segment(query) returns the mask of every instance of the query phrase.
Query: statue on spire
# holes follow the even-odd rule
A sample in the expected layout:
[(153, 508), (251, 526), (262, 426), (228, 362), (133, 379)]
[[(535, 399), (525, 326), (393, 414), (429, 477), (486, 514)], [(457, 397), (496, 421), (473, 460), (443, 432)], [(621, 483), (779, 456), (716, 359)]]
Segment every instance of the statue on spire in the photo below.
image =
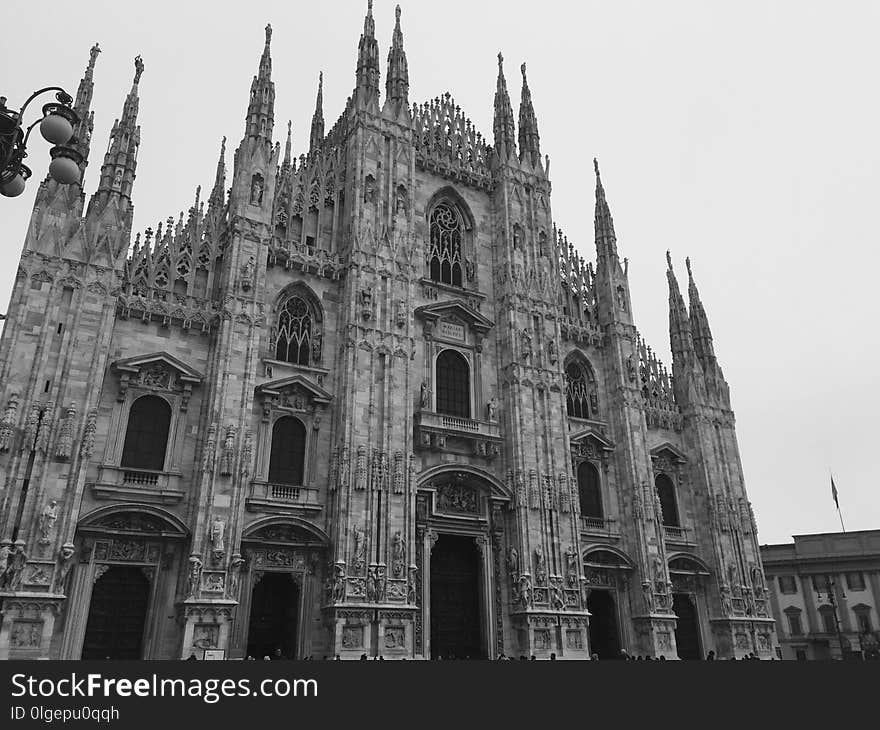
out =
[(134, 84), (137, 85), (143, 72), (144, 68), (144, 64), (140, 55), (137, 55), (134, 60), (135, 69)]

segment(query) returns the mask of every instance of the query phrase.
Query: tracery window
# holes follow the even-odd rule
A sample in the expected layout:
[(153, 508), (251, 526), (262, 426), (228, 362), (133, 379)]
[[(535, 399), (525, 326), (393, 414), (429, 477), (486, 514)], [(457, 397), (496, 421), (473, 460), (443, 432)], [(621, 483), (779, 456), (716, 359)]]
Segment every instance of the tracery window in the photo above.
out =
[(567, 414), (572, 417), (584, 419), (590, 418), (591, 395), (594, 391), (591, 374), (583, 363), (572, 361), (566, 368), (566, 379), (567, 383), (566, 394)]
[(274, 347), (276, 359), (301, 365), (308, 366), (312, 359), (312, 346), (313, 340), (317, 341), (311, 309), (305, 299), (296, 295), (291, 295), (282, 305), (279, 312)]
[(448, 348), (439, 354), (436, 363), (436, 381), (437, 385), (436, 404), (436, 411), (443, 414), (465, 418), (470, 418), (471, 414), (470, 405), (470, 369), (466, 360), (459, 352)]
[(306, 429), (300, 420), (291, 416), (285, 416), (278, 419), (273, 426), (268, 481), (277, 484), (300, 486), (303, 482), (306, 442)]
[(428, 260), (431, 279), (438, 282), (462, 287), (462, 226), (461, 217), (456, 209), (449, 203), (441, 202), (432, 210), (429, 220), (429, 249)]
[(171, 408), (165, 400), (157, 396), (147, 395), (136, 399), (130, 409), (121, 462), (122, 467), (127, 468), (160, 471), (164, 470), (165, 461), (171, 418)]

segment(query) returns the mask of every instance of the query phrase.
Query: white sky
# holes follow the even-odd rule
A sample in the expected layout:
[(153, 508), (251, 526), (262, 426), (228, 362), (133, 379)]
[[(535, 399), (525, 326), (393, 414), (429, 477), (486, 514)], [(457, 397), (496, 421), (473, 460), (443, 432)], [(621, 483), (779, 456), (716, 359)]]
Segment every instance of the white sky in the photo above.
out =
[[(880, 194), (880, 105), (877, 94), (879, 3), (866, 2), (671, 2), (483, 2), (450, 0), (440, 3), (402, 2), (402, 25), (410, 68), (411, 101), (422, 101), (448, 91), (490, 139), (498, 50), (502, 50), (515, 113), (519, 105), (519, 63), (526, 59), (543, 151), (551, 156), (554, 218), (587, 258), (594, 258), (592, 157), (598, 156), (623, 256), (628, 257), (634, 311), (639, 330), (669, 365), (665, 250), (671, 248), (680, 282), (685, 281), (684, 256), (690, 255), (731, 392), (747, 484), (763, 542), (787, 541), (791, 535), (840, 529), (830, 492), (829, 468), (833, 469), (847, 530), (880, 528), (878, 434), (880, 346), (873, 326), (877, 319), (877, 201)], [(221, 136), (228, 135), (230, 152), (242, 137), (250, 81), (256, 70), (266, 22), (272, 22), (277, 139), (292, 118), (296, 155), (306, 146), (319, 69), (325, 72), (325, 122), (329, 131), (353, 88), (356, 51), (367, 1), (267, 2), (33, 2), (4, 0), (4, 41), (0, 49), (0, 91), (16, 106), (37, 87), (60, 84), (74, 94), (94, 41), (102, 47), (95, 74), (95, 129), (85, 191), (93, 192), (109, 133), (132, 80), (134, 55), (142, 54), (146, 68), (140, 85), (142, 141), (134, 193), (136, 232), (188, 207), (198, 184), (210, 190)], [(49, 166), (48, 145), (34, 134), (28, 161), (36, 177), (20, 199), (0, 199), (0, 311), (5, 311), (37, 184)], [(394, 21), (394, 1), (377, 0), (374, 7), (383, 71)]]

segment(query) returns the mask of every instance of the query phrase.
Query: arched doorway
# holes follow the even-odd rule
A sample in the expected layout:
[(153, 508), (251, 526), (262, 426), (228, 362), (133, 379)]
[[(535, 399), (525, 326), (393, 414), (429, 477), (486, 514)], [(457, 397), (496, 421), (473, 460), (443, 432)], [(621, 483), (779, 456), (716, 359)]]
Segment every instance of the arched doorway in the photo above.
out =
[(269, 573), (264, 574), (254, 586), (252, 591), (247, 641), (247, 654), (261, 660), (265, 656), (273, 656), (276, 649), (280, 649), (286, 659), (296, 659), (296, 641), (297, 637), (300, 589), (292, 574), (285, 572)]
[(430, 563), (430, 596), (431, 654), (432, 658), (476, 659), (484, 656), (481, 639), (479, 554), (473, 536), (440, 534), (431, 552)]
[(673, 592), (673, 610), (677, 618), (675, 633), (676, 645), (679, 659), (701, 659), (701, 651), (697, 613), (692, 594), (687, 593)]
[(598, 654), (601, 660), (620, 658), (620, 645), (616, 602), (613, 594), (610, 590), (592, 589), (587, 599), (587, 608), (591, 615), (589, 621), (590, 652)]
[(108, 567), (94, 584), (85, 634), (81, 659), (141, 659), (146, 618), (149, 603), (150, 583), (141, 567), (117, 566)]

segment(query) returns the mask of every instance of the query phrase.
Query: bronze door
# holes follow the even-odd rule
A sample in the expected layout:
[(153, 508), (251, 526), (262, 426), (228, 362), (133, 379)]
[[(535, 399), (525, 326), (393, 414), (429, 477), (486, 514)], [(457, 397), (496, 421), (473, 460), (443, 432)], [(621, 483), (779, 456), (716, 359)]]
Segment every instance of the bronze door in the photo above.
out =
[(431, 554), (431, 654), (433, 658), (453, 659), (480, 658), (484, 655), (481, 646), (481, 627), (479, 603), (479, 557), (473, 537), (443, 534), (439, 536)]
[(143, 638), (149, 601), (150, 583), (139, 567), (112, 566), (96, 582), (93, 589), (81, 659), (141, 659)]

